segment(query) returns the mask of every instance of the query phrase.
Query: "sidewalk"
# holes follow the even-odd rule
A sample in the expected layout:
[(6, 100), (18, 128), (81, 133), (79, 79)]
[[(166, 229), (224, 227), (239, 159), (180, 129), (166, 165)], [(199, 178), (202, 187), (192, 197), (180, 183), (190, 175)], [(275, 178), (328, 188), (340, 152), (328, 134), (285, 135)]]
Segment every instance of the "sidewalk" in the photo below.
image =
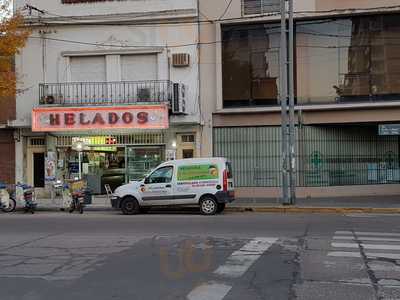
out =
[[(241, 212), (241, 211), (264, 212), (277, 212), (288, 213), (293, 212), (316, 213), (400, 213), (400, 196), (371, 196), (369, 197), (333, 198), (319, 198), (297, 199), (296, 204), (292, 206), (283, 206), (278, 199), (266, 198), (249, 199), (241, 198), (232, 203), (227, 205), (227, 210)], [(106, 196), (93, 196), (93, 204), (87, 205), (86, 209), (91, 210), (112, 210), (111, 204)], [(38, 199), (38, 210), (59, 210), (61, 207), (61, 199), (57, 198), (53, 201), (50, 199)]]

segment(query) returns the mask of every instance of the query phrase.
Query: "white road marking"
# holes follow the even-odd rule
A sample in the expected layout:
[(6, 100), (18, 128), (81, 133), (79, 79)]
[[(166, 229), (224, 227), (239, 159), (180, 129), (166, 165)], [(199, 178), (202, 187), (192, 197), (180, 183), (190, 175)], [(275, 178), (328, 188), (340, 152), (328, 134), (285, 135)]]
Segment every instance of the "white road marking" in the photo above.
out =
[(277, 238), (255, 238), (245, 245), (240, 249), (232, 253), (230, 257), (228, 258), (226, 263), (214, 271), (214, 274), (231, 278), (236, 278), (242, 276), (260, 256), (274, 244), (277, 240)]
[(187, 297), (188, 300), (222, 300), (228, 293), (232, 287), (228, 285), (216, 283), (210, 283), (208, 284), (200, 285), (190, 292), (190, 293)]
[[(400, 242), (400, 238), (395, 238), (373, 237), (358, 237), (359, 240), (364, 241), (376, 241), (393, 242)], [(338, 240), (355, 240), (355, 237), (351, 236), (334, 236), (333, 239)]]
[[(333, 257), (337, 257), (356, 258), (361, 258), (361, 254), (358, 252), (335, 251), (334, 251), (330, 252), (328, 252), (328, 256)], [(388, 253), (380, 253), (366, 252), (365, 255), (369, 258), (379, 258), (396, 259), (396, 260), (400, 259), (400, 254)]]
[[(378, 245), (372, 244), (363, 244), (364, 243), (361, 244), (364, 249), (381, 250), (400, 250), (400, 245), (392, 245), (376, 244)], [(332, 247), (341, 248), (359, 248), (359, 245), (356, 243), (336, 243), (334, 242), (330, 244)]]
[(328, 256), (333, 257), (350, 257), (361, 258), (361, 254), (359, 252), (355, 252), (337, 251), (331, 251), (333, 252), (328, 252)]
[[(367, 232), (355, 231), (356, 235), (360, 236), (364, 235), (375, 236), (386, 236), (390, 237), (391, 236), (396, 237), (400, 237), (400, 233), (390, 233), (384, 232), (386, 233), (378, 232)], [(336, 230), (335, 235), (353, 235), (353, 232), (351, 231), (337, 231)]]

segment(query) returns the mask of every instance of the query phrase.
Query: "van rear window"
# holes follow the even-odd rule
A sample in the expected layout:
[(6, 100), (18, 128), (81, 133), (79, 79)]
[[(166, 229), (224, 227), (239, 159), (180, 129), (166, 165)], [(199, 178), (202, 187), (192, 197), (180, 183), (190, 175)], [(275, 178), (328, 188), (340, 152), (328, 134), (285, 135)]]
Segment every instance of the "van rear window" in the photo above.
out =
[(226, 162), (226, 167), (228, 174), (228, 178), (233, 178), (231, 163), (230, 162)]

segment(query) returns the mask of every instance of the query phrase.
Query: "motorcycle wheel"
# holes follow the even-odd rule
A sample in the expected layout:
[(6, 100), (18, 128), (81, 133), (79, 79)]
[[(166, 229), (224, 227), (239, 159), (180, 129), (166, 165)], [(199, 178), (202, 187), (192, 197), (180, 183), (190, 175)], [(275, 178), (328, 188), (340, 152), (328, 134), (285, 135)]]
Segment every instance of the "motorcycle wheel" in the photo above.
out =
[(15, 211), (16, 207), (16, 203), (15, 199), (11, 198), (10, 199), (10, 205), (7, 207), (2, 207), (2, 209), (1, 210), (6, 213), (12, 212)]
[(79, 209), (79, 213), (82, 214), (83, 214), (83, 205), (80, 205)]
[(73, 204), (72, 203), (69, 209), (69, 213), (72, 213), (75, 209), (75, 205)]

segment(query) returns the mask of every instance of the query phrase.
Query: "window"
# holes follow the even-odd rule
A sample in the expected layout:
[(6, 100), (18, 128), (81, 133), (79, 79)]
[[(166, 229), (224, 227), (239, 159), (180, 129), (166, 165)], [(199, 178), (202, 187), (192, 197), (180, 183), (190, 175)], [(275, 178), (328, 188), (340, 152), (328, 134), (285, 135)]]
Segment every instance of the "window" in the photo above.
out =
[(236, 25), (223, 27), (222, 65), (223, 79), (223, 107), (261, 106), (276, 105), (278, 101), (279, 71), (279, 53), (280, 33), (279, 24), (263, 24), (259, 25)]
[(400, 47), (398, 42), (400, 38), (400, 19), (398, 15), (379, 15), (375, 16), (356, 16), (349, 18), (326, 20), (316, 20), (296, 23), (297, 97), (299, 103), (327, 103), (372, 100), (390, 100), (397, 99), (400, 95)]
[(106, 82), (106, 63), (105, 56), (82, 56), (80, 57), (70, 57), (71, 76), (72, 82)]
[(121, 73), (123, 81), (136, 81), (153, 80), (157, 80), (157, 54), (142, 54), (138, 55), (121, 55)]
[(195, 141), (195, 136), (192, 134), (184, 134), (186, 135), (182, 135), (181, 138), (182, 143), (194, 143)]
[(156, 170), (149, 176), (147, 182), (145, 182), (149, 184), (162, 183), (167, 183), (171, 182), (173, 173), (173, 167), (169, 166), (170, 167), (163, 167)]
[(242, 14), (244, 15), (265, 14), (263, 13), (275, 12), (280, 10), (280, 0), (242, 0)]
[(194, 157), (194, 150), (192, 149), (183, 149), (182, 152), (182, 158), (185, 159), (189, 159)]

